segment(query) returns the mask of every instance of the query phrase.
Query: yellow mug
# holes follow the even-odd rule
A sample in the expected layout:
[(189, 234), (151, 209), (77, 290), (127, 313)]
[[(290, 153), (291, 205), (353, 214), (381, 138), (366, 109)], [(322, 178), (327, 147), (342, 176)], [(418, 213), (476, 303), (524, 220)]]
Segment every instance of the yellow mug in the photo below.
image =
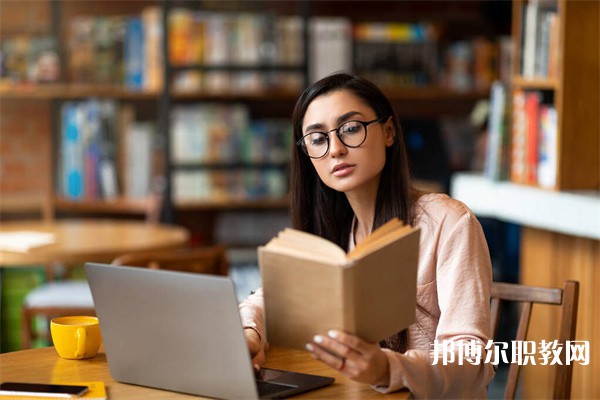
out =
[(62, 358), (69, 359), (82, 359), (94, 357), (97, 354), (102, 341), (99, 323), (97, 317), (85, 316), (66, 316), (51, 319), (51, 334), (55, 349)]

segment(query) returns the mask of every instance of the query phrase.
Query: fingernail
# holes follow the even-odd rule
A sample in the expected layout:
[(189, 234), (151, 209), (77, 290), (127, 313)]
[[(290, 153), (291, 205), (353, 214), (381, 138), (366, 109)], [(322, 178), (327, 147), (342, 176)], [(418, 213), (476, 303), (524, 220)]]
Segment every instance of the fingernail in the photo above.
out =
[(316, 343), (322, 343), (323, 341), (323, 337), (320, 335), (316, 335), (315, 337), (314, 335), (313, 341)]
[(258, 371), (259, 369), (260, 371), (260, 366), (258, 364), (254, 364), (254, 369)]
[(306, 344), (305, 346), (306, 350), (310, 351), (311, 353), (314, 349), (314, 346), (313, 345), (309, 343), (310, 344)]
[(335, 339), (336, 338), (337, 338), (339, 334), (338, 333), (338, 332), (334, 330), (330, 330), (329, 332), (328, 330), (328, 336)]

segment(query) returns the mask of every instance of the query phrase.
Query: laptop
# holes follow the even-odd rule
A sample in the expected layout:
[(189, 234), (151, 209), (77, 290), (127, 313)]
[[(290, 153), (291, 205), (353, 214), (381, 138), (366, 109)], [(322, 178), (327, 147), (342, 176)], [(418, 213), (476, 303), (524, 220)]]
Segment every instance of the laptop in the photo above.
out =
[(86, 263), (85, 268), (101, 330), (104, 346), (111, 375), (116, 381), (185, 393), (218, 398), (283, 398), (333, 384), (335, 378), (262, 368), (259, 374), (255, 374), (243, 331), (233, 282), (227, 277), (91, 263)]

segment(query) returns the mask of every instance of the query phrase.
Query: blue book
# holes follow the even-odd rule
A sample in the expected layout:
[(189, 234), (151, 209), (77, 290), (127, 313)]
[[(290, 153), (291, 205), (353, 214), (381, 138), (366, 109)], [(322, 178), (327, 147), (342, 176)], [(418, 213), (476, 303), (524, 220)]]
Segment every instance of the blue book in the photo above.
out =
[(144, 69), (145, 61), (144, 44), (145, 40), (144, 33), (144, 29), (141, 17), (135, 16), (127, 19), (126, 24), (124, 46), (124, 66), (125, 84), (129, 89), (139, 90), (143, 88), (144, 80)]
[(63, 136), (62, 147), (63, 152), (62, 157), (62, 191), (65, 196), (72, 199), (81, 199), (84, 194), (84, 157), (83, 153), (84, 149), (81, 129), (82, 111), (80, 106), (75, 102), (67, 102), (63, 104), (61, 112), (62, 116), (62, 131)]

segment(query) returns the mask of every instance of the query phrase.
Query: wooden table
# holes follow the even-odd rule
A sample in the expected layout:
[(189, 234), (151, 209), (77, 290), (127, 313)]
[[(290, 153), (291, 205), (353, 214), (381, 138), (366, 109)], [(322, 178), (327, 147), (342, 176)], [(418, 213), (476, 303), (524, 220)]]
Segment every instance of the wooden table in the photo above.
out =
[(59, 220), (52, 222), (34, 221), (1, 223), (0, 232), (29, 231), (49, 232), (54, 234), (55, 244), (30, 249), (27, 253), (19, 253), (0, 249), (0, 266), (11, 267), (59, 262), (68, 263), (81, 263), (89, 261), (98, 262), (109, 262), (117, 256), (124, 253), (175, 248), (184, 245), (188, 239), (189, 234), (185, 228), (168, 225), (152, 224), (141, 221), (136, 221), (92, 219), (88, 220)]
[[(86, 360), (66, 360), (59, 357), (53, 347), (46, 348), (20, 351), (10, 353), (0, 354), (0, 381), (10, 381), (52, 383), (67, 383), (81, 381), (103, 381), (107, 388), (108, 397), (113, 400), (124, 399), (191, 399), (199, 397), (115, 382), (110, 375), (105, 354), (101, 351), (96, 357)], [(409, 392), (403, 391), (388, 395), (383, 395), (373, 390), (370, 386), (352, 381), (342, 375), (336, 371), (311, 358), (309, 354), (304, 351), (272, 347), (267, 356), (266, 367), (290, 370), (334, 377), (336, 382), (331, 386), (297, 396), (301, 398), (340, 399), (358, 399), (381, 398), (409, 399)]]
[[(54, 234), (54, 244), (33, 248), (25, 253), (4, 250), (0, 250), (0, 311), (2, 307), (2, 272), (4, 267), (12, 268), (39, 265), (49, 266), (55, 263), (76, 264), (90, 261), (110, 263), (113, 259), (122, 254), (126, 253), (165, 249), (182, 247), (187, 241), (190, 233), (184, 228), (170, 225), (154, 224), (138, 221), (95, 219), (78, 220), (72, 219), (46, 222), (40, 220), (34, 221), (4, 222), (0, 223), (0, 232), (30, 231), (47, 232)], [(2, 327), (0, 322), (0, 332)]]

